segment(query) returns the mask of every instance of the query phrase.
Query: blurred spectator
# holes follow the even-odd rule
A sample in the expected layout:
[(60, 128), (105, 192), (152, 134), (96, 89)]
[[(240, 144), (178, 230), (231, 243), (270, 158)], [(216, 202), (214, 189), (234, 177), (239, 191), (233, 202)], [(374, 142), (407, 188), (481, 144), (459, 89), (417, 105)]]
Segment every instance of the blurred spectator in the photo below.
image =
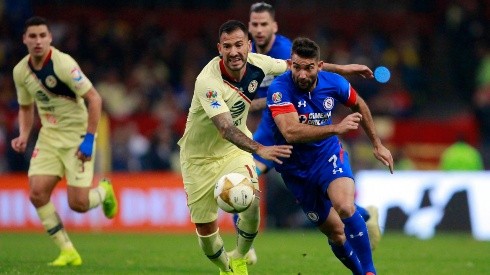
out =
[(480, 60), (476, 74), (476, 90), (473, 97), (473, 105), (475, 109), (477, 118), (479, 123), (482, 151), (485, 167), (490, 169), (490, 45), (488, 40), (482, 40), (479, 44), (478, 51)]
[(444, 150), (440, 160), (440, 169), (444, 171), (479, 171), (484, 169), (483, 164), (482, 158), (479, 152), (472, 146), (462, 139), (460, 139), (454, 143), (450, 146)]

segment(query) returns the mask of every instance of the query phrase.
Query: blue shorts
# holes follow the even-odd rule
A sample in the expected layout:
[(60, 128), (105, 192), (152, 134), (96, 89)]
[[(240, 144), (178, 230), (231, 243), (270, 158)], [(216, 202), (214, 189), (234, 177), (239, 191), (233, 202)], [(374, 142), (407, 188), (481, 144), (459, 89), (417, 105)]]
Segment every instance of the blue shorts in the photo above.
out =
[[(327, 195), (327, 188), (331, 182), (338, 178), (345, 177), (354, 178), (350, 167), (348, 154), (344, 150), (343, 155), (343, 162), (337, 161), (336, 163), (327, 161), (333, 156), (326, 157), (323, 159), (318, 159), (315, 165), (305, 170), (293, 170), (281, 172), (281, 177), (290, 191), (298, 201), (302, 209), (310, 221), (318, 226), (324, 223), (328, 216), (332, 204)], [(336, 153), (337, 159), (340, 159), (340, 153)]]
[[(274, 145), (274, 135), (271, 127), (268, 127), (266, 122), (262, 119), (253, 135), (253, 140), (265, 146), (270, 146)], [(274, 162), (273, 161), (264, 159), (256, 154), (253, 154), (254, 159), (262, 163), (267, 166), (267, 170), (271, 170), (274, 166)]]

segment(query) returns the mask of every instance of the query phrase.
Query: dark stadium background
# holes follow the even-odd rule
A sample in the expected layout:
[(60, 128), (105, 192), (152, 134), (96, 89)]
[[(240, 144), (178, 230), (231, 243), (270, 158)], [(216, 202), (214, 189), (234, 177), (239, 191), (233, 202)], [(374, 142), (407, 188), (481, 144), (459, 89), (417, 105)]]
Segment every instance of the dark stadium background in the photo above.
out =
[[(17, 155), (10, 148), (10, 140), (17, 135), (16, 117), (18, 108), (12, 78), (12, 67), (27, 53), (21, 41), (23, 22), (32, 15), (42, 15), (50, 20), (54, 37), (53, 45), (73, 56), (104, 98), (106, 141), (110, 150), (99, 151), (98, 171), (103, 172), (178, 171), (178, 149), (176, 142), (183, 132), (187, 110), (193, 90), (194, 78), (203, 66), (216, 54), (217, 33), (219, 25), (230, 18), (248, 22), (248, 11), (252, 1), (92, 1), (46, 1), (6, 0), (0, 2), (0, 174), (26, 172), (29, 154)], [(324, 61), (341, 64), (354, 63), (366, 64), (372, 69), (383, 64), (391, 70), (392, 78), (386, 85), (356, 77), (348, 78), (371, 107), (381, 136), (395, 155), (397, 170), (437, 170), (439, 158), (444, 149), (459, 138), (464, 138), (484, 155), (486, 169), (490, 169), (490, 105), (484, 105), (474, 99), (477, 90), (484, 90), (490, 95), (489, 32), (490, 5), (487, 1), (467, 0), (410, 0), (396, 1), (383, 0), (311, 1), (269, 1), (276, 7), (279, 32), (289, 37), (308, 36), (320, 44)], [(268, 212), (267, 227), (304, 227), (308, 225), (275, 173), (266, 175)], [(355, 171), (382, 168), (372, 156), (369, 143), (362, 132), (355, 132), (343, 137)], [(259, 113), (251, 115), (249, 126), (253, 130), (259, 118)], [(462, 206), (465, 213), (467, 201), (458, 196), (452, 202)], [(405, 217), (401, 216), (389, 224), (398, 230)], [(487, 75), (486, 82), (477, 79), (477, 75)], [(466, 230), (468, 221), (460, 229)]]

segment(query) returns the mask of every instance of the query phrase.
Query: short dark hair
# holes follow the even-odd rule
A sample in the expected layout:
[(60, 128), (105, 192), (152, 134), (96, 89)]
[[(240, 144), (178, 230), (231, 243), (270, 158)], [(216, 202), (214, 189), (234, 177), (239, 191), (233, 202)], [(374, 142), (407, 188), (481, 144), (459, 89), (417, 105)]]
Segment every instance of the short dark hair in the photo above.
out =
[(33, 16), (25, 21), (24, 32), (24, 33), (27, 31), (28, 27), (33, 26), (46, 25), (49, 31), (49, 27), (48, 22), (44, 17), (37, 16)]
[(246, 25), (242, 22), (237, 20), (229, 20), (221, 25), (219, 29), (219, 34), (218, 39), (220, 39), (223, 33), (230, 34), (230, 33), (239, 29), (243, 31), (246, 36), (248, 36), (248, 29)]
[(257, 2), (253, 4), (252, 4), (250, 9), (250, 13), (254, 12), (259, 13), (264, 12), (268, 12), (271, 16), (273, 19), (275, 16), (275, 10), (273, 6), (267, 3), (263, 2)]
[(292, 53), (304, 58), (312, 58), (318, 60), (320, 59), (320, 49), (317, 43), (316, 44), (313, 40), (303, 37), (297, 37), (293, 42), (292, 49)]

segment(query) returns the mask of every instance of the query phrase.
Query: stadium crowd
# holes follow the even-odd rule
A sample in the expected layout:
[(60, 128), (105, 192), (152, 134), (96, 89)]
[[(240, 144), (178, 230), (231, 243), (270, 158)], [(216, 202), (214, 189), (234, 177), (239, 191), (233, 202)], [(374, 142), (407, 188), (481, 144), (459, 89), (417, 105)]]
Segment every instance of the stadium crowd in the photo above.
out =
[[(73, 56), (101, 94), (110, 129), (110, 169), (114, 171), (133, 171), (178, 169), (176, 140), (182, 135), (196, 75), (216, 53), (217, 29), (222, 17), (213, 20), (211, 15), (230, 10), (229, 14), (245, 22), (249, 4), (244, 1), (227, 1), (226, 7), (219, 7), (219, 1), (191, 6), (195, 1), (142, 1), (142, 7), (127, 7), (122, 0), (119, 7), (109, 7), (103, 0), (99, 10), (91, 0), (85, 7), (76, 1), (57, 2), (53, 13), (45, 0), (31, 5), (29, 1), (2, 1), (0, 20), (0, 173), (26, 170), (30, 152), (19, 156), (10, 147), (10, 140), (18, 134), (16, 119), (18, 107), (11, 69), (26, 53), (21, 41), (23, 21), (33, 14), (44, 16), (51, 21), (55, 47)], [(275, 1), (276, 7), (285, 18), (277, 18), (281, 32), (291, 37), (306, 35), (319, 42), (324, 60), (339, 64), (356, 63), (368, 65), (372, 70), (381, 64), (391, 69), (391, 80), (385, 84), (354, 77), (349, 79), (370, 106), (374, 116), (383, 116), (392, 119), (443, 116), (456, 112), (474, 112), (481, 123), (481, 147), (488, 169), (490, 150), (490, 114), (490, 55), (488, 40), (490, 10), (484, 1), (472, 0), (434, 1), (381, 1), (329, 1), (329, 8), (320, 1), (305, 1), (301, 7), (294, 1)], [(373, 159), (353, 150), (353, 169), (374, 167), (375, 161), (367, 163), (363, 159)], [(367, 141), (364, 136), (355, 134), (344, 137), (348, 145), (357, 148)], [(324, 18), (312, 19), (308, 14), (308, 8), (328, 12)], [(259, 117), (259, 113), (250, 115), (249, 127), (253, 130)], [(199, 16), (199, 9), (203, 9), (209, 14)], [(170, 22), (176, 18), (187, 22)]]

